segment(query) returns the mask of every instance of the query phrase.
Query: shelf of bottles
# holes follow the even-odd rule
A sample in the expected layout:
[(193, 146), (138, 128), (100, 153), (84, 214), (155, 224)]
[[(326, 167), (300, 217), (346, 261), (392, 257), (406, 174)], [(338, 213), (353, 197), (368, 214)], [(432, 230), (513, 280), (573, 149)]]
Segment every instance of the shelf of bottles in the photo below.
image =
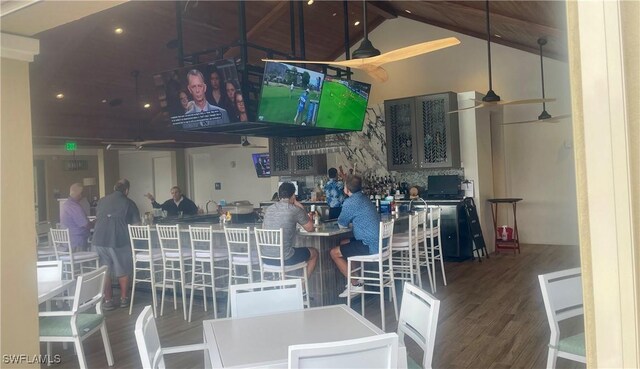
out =
[(329, 137), (322, 136), (320, 137), (312, 137), (294, 141), (289, 143), (287, 148), (290, 155), (294, 156), (313, 155), (342, 152), (346, 151), (349, 143), (348, 138), (340, 137)]
[(395, 196), (397, 199), (404, 198), (409, 189), (407, 183), (403, 182), (401, 183), (393, 176), (379, 176), (372, 174), (367, 174), (363, 179), (363, 192), (372, 199), (383, 199), (389, 196)]

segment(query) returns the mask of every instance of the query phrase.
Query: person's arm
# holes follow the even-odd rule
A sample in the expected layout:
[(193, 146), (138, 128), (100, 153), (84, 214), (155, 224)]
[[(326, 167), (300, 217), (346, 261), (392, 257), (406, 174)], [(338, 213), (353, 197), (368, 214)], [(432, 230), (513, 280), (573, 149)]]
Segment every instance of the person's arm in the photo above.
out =
[(184, 214), (189, 215), (196, 215), (198, 212), (198, 208), (196, 204), (191, 200), (186, 198), (184, 198), (185, 203), (184, 210)]
[(342, 228), (348, 228), (353, 219), (353, 215), (352, 212), (351, 207), (347, 205), (342, 207), (342, 210), (338, 218), (337, 222), (339, 227)]
[(304, 208), (298, 201), (295, 202), (299, 204), (301, 208), (298, 212), (297, 217), (297, 223), (301, 225), (305, 231), (309, 232), (313, 232), (315, 230), (312, 219), (311, 218)]
[(154, 197), (151, 193), (148, 193), (144, 196), (146, 197), (150, 200), (153, 208), (157, 208), (161, 209), (163, 207), (157, 202), (156, 201)]
[(137, 206), (133, 200), (129, 199), (129, 208), (127, 212), (127, 223), (133, 225), (137, 225), (141, 224), (140, 212)]

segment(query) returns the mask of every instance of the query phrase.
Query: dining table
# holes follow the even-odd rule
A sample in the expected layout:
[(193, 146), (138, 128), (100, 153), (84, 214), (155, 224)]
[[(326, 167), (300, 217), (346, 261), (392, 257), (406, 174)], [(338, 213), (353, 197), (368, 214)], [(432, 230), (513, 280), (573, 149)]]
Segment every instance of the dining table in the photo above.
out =
[(73, 287), (75, 283), (75, 280), (70, 280), (63, 279), (59, 280), (38, 281), (38, 303), (40, 304), (45, 302), (69, 289)]
[[(204, 362), (206, 368), (288, 368), (288, 349), (290, 345), (339, 341), (380, 335), (386, 333), (346, 305), (332, 305), (251, 317), (208, 320), (203, 321), (203, 334), (206, 347)], [(398, 368), (407, 368), (406, 346), (400, 342), (398, 353)]]

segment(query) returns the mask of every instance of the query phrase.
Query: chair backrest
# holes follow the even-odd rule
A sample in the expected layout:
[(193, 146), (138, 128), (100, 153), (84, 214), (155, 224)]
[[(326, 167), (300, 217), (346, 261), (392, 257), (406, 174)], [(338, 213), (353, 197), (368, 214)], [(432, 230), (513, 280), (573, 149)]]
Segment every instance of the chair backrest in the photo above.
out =
[(289, 369), (308, 368), (396, 368), (398, 364), (398, 336), (394, 332), (385, 334), (341, 341), (295, 345), (289, 346), (288, 355)]
[(158, 234), (159, 241), (163, 255), (167, 251), (173, 252), (181, 249), (181, 243), (179, 225), (177, 224), (175, 225), (156, 225), (156, 229)]
[(209, 251), (213, 252), (213, 247), (212, 226), (205, 227), (189, 225), (189, 229), (191, 248), (194, 254), (196, 250), (202, 250)]
[(69, 233), (68, 229), (57, 229), (51, 228), (50, 231), (52, 246), (54, 247), (54, 251), (58, 260), (63, 256), (69, 256), (72, 261), (73, 259), (73, 250), (71, 247), (70, 242)]
[(51, 222), (47, 221), (41, 221), (36, 223), (36, 245), (41, 246), (48, 246), (50, 242), (49, 237), (50, 232), (49, 231), (52, 227)]
[[(263, 263), (265, 259), (280, 260), (281, 269), (280, 274), (283, 280), (284, 278), (284, 263), (282, 262), (284, 259), (284, 252), (282, 232), (282, 228), (276, 230), (264, 229), (254, 229), (257, 249), (260, 261), (260, 268), (262, 277), (264, 278)], [(277, 256), (267, 256), (265, 253), (272, 255), (279, 255)]]
[[(105, 277), (106, 279), (107, 266), (103, 266), (93, 271), (79, 275), (76, 284), (76, 289), (72, 309), (74, 314), (83, 312), (102, 302)], [(101, 309), (97, 309), (98, 313), (101, 314)]]
[(230, 228), (224, 227), (225, 237), (227, 245), (229, 256), (229, 262), (232, 262), (234, 256), (243, 256), (248, 257), (248, 260), (252, 260), (252, 254), (250, 242), (251, 242), (250, 235), (250, 228)]
[(440, 301), (427, 292), (408, 282), (404, 282), (404, 287), (397, 331), (401, 342), (404, 342), (405, 335), (409, 337), (421, 347), (423, 352), (422, 368), (426, 369), (431, 367), (439, 313)]
[(379, 239), (379, 254), (383, 257), (390, 255), (390, 252), (392, 243), (394, 224), (394, 219), (386, 222), (380, 222)]
[(538, 276), (551, 333), (550, 340), (551, 344), (557, 344), (559, 337), (559, 326), (558, 322), (570, 318), (583, 314), (583, 302), (581, 276), (581, 272), (580, 268), (574, 268), (541, 275)]
[(134, 331), (143, 369), (148, 369), (165, 368), (165, 365), (160, 340), (151, 306), (146, 306), (137, 319)]
[(417, 214), (410, 214), (409, 217), (409, 244), (410, 248), (417, 251), (418, 237), (419, 215)]
[(429, 211), (427, 216), (428, 218), (429, 224), (432, 230), (433, 229), (438, 228), (440, 225), (441, 213), (441, 207), (439, 206), (435, 206), (431, 205), (427, 207)]
[(133, 254), (135, 256), (136, 253), (141, 252), (150, 253), (152, 246), (150, 235), (150, 225), (139, 226), (133, 225), (128, 225), (129, 232), (129, 236)]
[(42, 261), (37, 263), (37, 278), (38, 282), (62, 280), (62, 261)]
[(234, 285), (230, 286), (230, 294), (231, 316), (234, 318), (238, 318), (290, 311), (302, 310), (304, 308), (303, 301), (302, 284), (301, 279), (286, 279), (288, 280), (270, 281), (266, 281), (257, 283)]

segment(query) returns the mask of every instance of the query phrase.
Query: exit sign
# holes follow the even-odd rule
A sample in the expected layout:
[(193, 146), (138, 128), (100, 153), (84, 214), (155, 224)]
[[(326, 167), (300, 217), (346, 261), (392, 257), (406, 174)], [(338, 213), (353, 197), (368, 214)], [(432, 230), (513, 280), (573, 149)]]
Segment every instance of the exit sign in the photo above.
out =
[(77, 149), (77, 143), (75, 142), (66, 142), (65, 145), (65, 150), (68, 151), (76, 151)]

